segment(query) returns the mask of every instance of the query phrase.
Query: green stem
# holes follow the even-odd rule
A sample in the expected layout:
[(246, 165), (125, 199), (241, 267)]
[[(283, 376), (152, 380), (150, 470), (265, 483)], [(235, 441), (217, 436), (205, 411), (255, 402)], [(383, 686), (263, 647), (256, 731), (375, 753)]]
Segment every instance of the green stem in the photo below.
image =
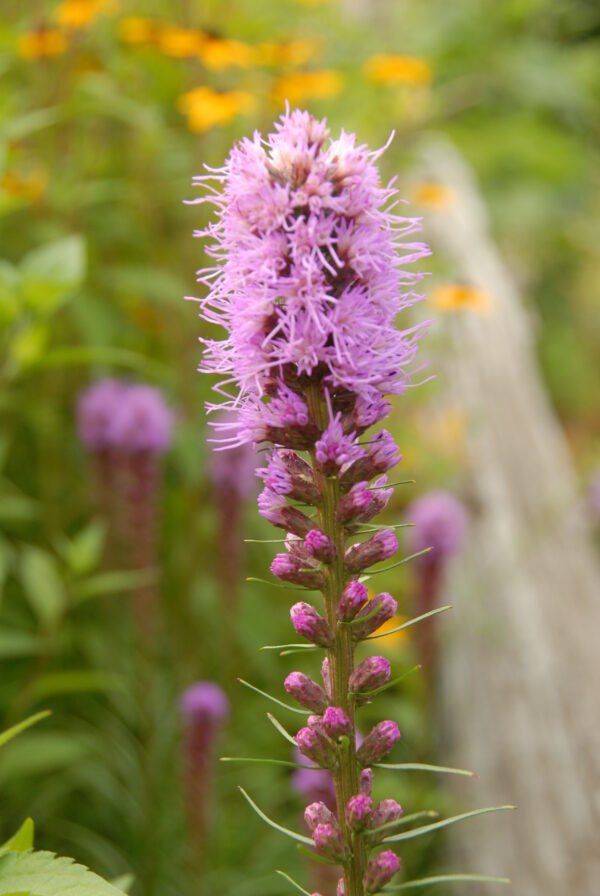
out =
[[(336, 512), (340, 497), (340, 484), (337, 476), (326, 477), (319, 469), (313, 451), (310, 456), (315, 480), (320, 492), (319, 522), (322, 530), (334, 542), (336, 549), (336, 560), (326, 568), (326, 583), (323, 592), (326, 619), (335, 635), (335, 645), (328, 650), (328, 656), (333, 705), (343, 708), (351, 720), (353, 736), (349, 739), (347, 749), (340, 750), (339, 768), (334, 775), (338, 815), (342, 835), (352, 850), (352, 858), (344, 868), (345, 896), (364, 896), (363, 877), (366, 857), (363, 839), (360, 835), (353, 836), (346, 823), (345, 808), (348, 800), (359, 792), (359, 766), (356, 759), (355, 736), (356, 731), (355, 712), (355, 702), (349, 693), (348, 682), (354, 667), (354, 646), (351, 627), (337, 624), (336, 608), (347, 578), (344, 566), (345, 540), (344, 527), (336, 521)], [(320, 387), (314, 386), (308, 390), (308, 401), (313, 419), (322, 430), (327, 427), (329, 420), (328, 412)]]

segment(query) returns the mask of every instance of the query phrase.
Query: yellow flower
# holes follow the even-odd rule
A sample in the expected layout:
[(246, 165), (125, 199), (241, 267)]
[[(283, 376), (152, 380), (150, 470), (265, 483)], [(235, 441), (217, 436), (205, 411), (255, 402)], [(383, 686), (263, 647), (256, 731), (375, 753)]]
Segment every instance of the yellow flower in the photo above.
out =
[(384, 54), (378, 54), (367, 59), (364, 65), (364, 70), (368, 78), (373, 81), (390, 85), (426, 86), (431, 82), (433, 74), (430, 66), (421, 58), (412, 56)]
[(55, 9), (53, 13), (53, 17), (62, 27), (75, 29), (85, 27), (91, 24), (98, 15), (108, 13), (114, 11), (114, 3), (110, 0), (63, 0)]
[(39, 199), (45, 191), (48, 179), (46, 172), (40, 169), (35, 169), (26, 173), (16, 172), (5, 172), (0, 181), (0, 187), (5, 191), (14, 197), (32, 201)]
[(431, 294), (431, 302), (442, 312), (460, 311), (464, 310), (479, 314), (486, 314), (490, 312), (493, 302), (491, 295), (484, 290), (478, 287), (457, 283), (447, 283), (436, 287)]
[(274, 97), (277, 102), (289, 101), (292, 106), (303, 103), (311, 99), (330, 98), (339, 94), (343, 88), (343, 79), (338, 72), (331, 70), (320, 70), (318, 71), (299, 72), (283, 76), (277, 80), (274, 89)]
[(147, 19), (139, 17), (129, 17), (120, 21), (118, 27), (119, 35), (124, 42), (132, 44), (142, 44), (152, 42), (156, 35), (156, 27), (154, 23)]
[(266, 43), (260, 44), (257, 48), (257, 60), (262, 64), (270, 66), (298, 66), (307, 63), (316, 53), (318, 46), (315, 41), (300, 39), (282, 43)]
[(37, 30), (21, 35), (18, 40), (17, 48), (19, 55), (26, 59), (30, 60), (54, 57), (64, 54), (68, 48), (67, 40), (63, 32), (58, 29), (52, 28), (39, 28)]
[[(375, 632), (379, 635), (389, 632), (406, 622), (408, 617), (398, 614), (388, 620)], [(408, 634), (406, 628), (405, 630), (394, 632), (386, 636), (382, 646), (389, 647), (396, 647), (408, 639)]]
[(438, 211), (446, 211), (456, 202), (456, 194), (451, 188), (440, 183), (426, 182), (413, 185), (412, 190), (412, 199), (417, 204)]
[(189, 129), (196, 133), (203, 133), (215, 126), (228, 124), (237, 114), (248, 114), (254, 109), (255, 101), (252, 95), (243, 91), (218, 92), (207, 86), (202, 86), (194, 89), (180, 96), (177, 105), (181, 112), (187, 116)]
[(198, 50), (198, 54), (205, 67), (217, 71), (236, 66), (246, 68), (254, 63), (256, 56), (255, 48), (243, 42), (231, 39), (205, 38)]
[(196, 56), (200, 51), (206, 36), (202, 32), (170, 25), (165, 25), (159, 27), (155, 35), (155, 41), (159, 50), (166, 55), (177, 58), (188, 58)]

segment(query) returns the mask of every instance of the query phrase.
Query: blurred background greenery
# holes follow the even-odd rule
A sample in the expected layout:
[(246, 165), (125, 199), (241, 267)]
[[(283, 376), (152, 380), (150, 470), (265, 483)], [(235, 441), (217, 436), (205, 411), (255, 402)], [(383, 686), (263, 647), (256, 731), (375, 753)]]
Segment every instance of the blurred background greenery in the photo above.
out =
[[(182, 296), (195, 294), (194, 271), (204, 264), (202, 248), (191, 236), (207, 219), (204, 207), (183, 205), (203, 164), (220, 165), (233, 140), (256, 129), (268, 130), (288, 99), (376, 147), (395, 129), (396, 138), (381, 162), (386, 178), (399, 173), (399, 185), (420, 215), (454, 200), (443, 184), (420, 182), (413, 174), (419, 140), (427, 132), (443, 133), (458, 145), (477, 173), (497, 241), (535, 318), (540, 364), (585, 482), (600, 461), (600, 305), (598, 301), (600, 178), (598, 143), (600, 87), (600, 10), (586, 0), (370, 0), (212, 0), (67, 0), (56, 2), (4, 0), (0, 20), (0, 471), (0, 721), (9, 724), (39, 708), (51, 707), (52, 719), (8, 748), (0, 764), (0, 842), (27, 813), (36, 818), (38, 845), (74, 856), (110, 878), (132, 871), (139, 895), (227, 892), (236, 895), (282, 891), (271, 869), (282, 866), (308, 882), (304, 859), (257, 820), (239, 798), (234, 784), (244, 782), (273, 817), (297, 829), (301, 807), (284, 770), (220, 766), (211, 838), (202, 884), (189, 858), (179, 755), (178, 693), (194, 679), (213, 679), (227, 689), (234, 706), (222, 748), (227, 754), (289, 756), (288, 745), (268, 726), (260, 698), (234, 684), (237, 675), (281, 696), (280, 681), (297, 660), (257, 650), (261, 644), (289, 641), (288, 594), (243, 582), (236, 614), (224, 611), (225, 581), (216, 561), (218, 495), (211, 485), (203, 406), (211, 384), (195, 372), (206, 327)], [(178, 416), (173, 447), (165, 459), (160, 511), (160, 634), (152, 658), (140, 647), (129, 609), (137, 572), (109, 557), (103, 520), (95, 513), (88, 460), (76, 436), (74, 415), (77, 393), (94, 379), (109, 374), (147, 382), (161, 388)], [(462, 464), (460, 411), (439, 417), (428, 411), (439, 386), (432, 382), (398, 403), (394, 422), (405, 455), (404, 473), (418, 479), (417, 491), (458, 481)], [(415, 676), (387, 695), (364, 725), (388, 712), (404, 730), (398, 760), (433, 758), (424, 684)], [(448, 271), (430, 277), (427, 316), (485, 313), (493, 298), (447, 278)], [(407, 781), (383, 777), (377, 787), (410, 809), (445, 808), (450, 797), (417, 775)], [(437, 868), (438, 846), (430, 843), (403, 851), (408, 877)], [(263, 576), (272, 555), (269, 545), (250, 544), (245, 554), (243, 575)], [(380, 579), (409, 613), (412, 574), (395, 572)], [(401, 672), (414, 664), (411, 639), (381, 641)], [(270, 538), (269, 528), (248, 505), (239, 537)], [(417, 490), (408, 486), (388, 512), (396, 518)]]

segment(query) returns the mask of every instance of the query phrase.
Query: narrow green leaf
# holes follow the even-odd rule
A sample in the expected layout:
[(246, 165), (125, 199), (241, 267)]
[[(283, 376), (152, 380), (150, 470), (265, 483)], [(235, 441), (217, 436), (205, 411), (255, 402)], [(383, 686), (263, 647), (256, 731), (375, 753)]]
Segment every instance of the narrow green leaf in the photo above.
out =
[(12, 837), (0, 846), (0, 854), (7, 852), (21, 852), (33, 848), (34, 830), (34, 824), (32, 818), (27, 818)]
[(318, 589), (311, 588), (290, 584), (284, 584), (257, 577), (247, 577), (245, 581), (264, 584), (276, 588), (294, 591), (313, 591)]
[(375, 763), (375, 767), (392, 770), (409, 771), (421, 771), (459, 775), (470, 777), (476, 777), (475, 773), (469, 770), (419, 763), (401, 763), (397, 764)]
[[(299, 648), (292, 648), (294, 649), (289, 649), (281, 651), (280, 655), (281, 657), (301, 653), (305, 654), (306, 653), (303, 649)], [(325, 649), (318, 646), (315, 646), (315, 649)]]
[(296, 742), (295, 740), (278, 721), (271, 713), (266, 713), (267, 717), (272, 724), (282, 735), (285, 739), (289, 741), (292, 745), (296, 746)]
[(500, 811), (515, 809), (517, 807), (510, 805), (502, 805), (504, 806), (491, 807), (475, 810), (445, 819), (428, 825), (413, 829), (403, 833), (388, 837), (382, 842), (397, 842), (411, 839), (454, 824), (466, 819), (480, 815), (494, 813)]
[(290, 644), (270, 645), (265, 645), (259, 648), (260, 651), (269, 650), (279, 650), (289, 648), (294, 648), (300, 650), (316, 650), (316, 645), (311, 644), (291, 643)]
[(266, 816), (262, 811), (250, 797), (242, 787), (238, 787), (239, 790), (250, 805), (259, 816), (264, 821), (272, 828), (299, 842), (310, 846), (314, 845), (312, 840), (307, 837), (296, 833), (279, 825)]
[(371, 640), (386, 637), (394, 633), (401, 631), (426, 619), (448, 610), (452, 608), (450, 604), (430, 611), (417, 617), (412, 618), (399, 626), (379, 634), (372, 634), (363, 640)]
[(395, 892), (424, 887), (431, 885), (458, 882), (483, 882), (509, 884), (512, 882), (509, 878), (496, 877), (477, 874), (444, 874), (418, 880), (407, 881), (399, 885), (392, 886), (388, 886), (381, 892)]
[(2, 746), (22, 732), (33, 726), (43, 719), (51, 715), (50, 710), (45, 710), (31, 716), (25, 720), (0, 733), (0, 747)]
[(380, 573), (392, 570), (400, 566), (428, 553), (432, 550), (432, 547), (428, 547), (424, 549), (407, 556), (395, 563), (385, 567), (370, 571), (370, 576)]
[(439, 813), (435, 810), (426, 810), (414, 813), (413, 813), (369, 830), (366, 832), (367, 836), (372, 836), (399, 826), (408, 824), (423, 818), (439, 818)]
[(307, 716), (311, 713), (306, 710), (296, 708), (263, 691), (242, 679), (238, 677), (238, 681), (248, 688), (291, 712)]
[(361, 693), (361, 696), (365, 698), (370, 698), (375, 696), (388, 689), (393, 687), (408, 677), (408, 676), (422, 668), (420, 664), (417, 664), (398, 677), (388, 682), (375, 690), (369, 692)]
[(292, 761), (272, 759), (267, 757), (220, 757), (220, 762), (230, 762), (253, 763), (277, 765), (281, 766), (304, 769), (320, 770), (318, 766), (309, 766), (296, 763)]
[(329, 859), (316, 853), (313, 849), (309, 849), (298, 843), (297, 848), (300, 853), (310, 860), (315, 862), (332, 866), (340, 865), (338, 861)]
[(409, 484), (415, 484), (417, 480), (411, 479), (407, 479), (409, 480), (404, 480), (391, 483), (380, 486), (375, 486), (369, 487), (369, 490), (377, 490), (395, 487), (397, 486)]
[(281, 876), (287, 880), (294, 887), (299, 891), (305, 895), (303, 896), (311, 896), (311, 894), (303, 888), (286, 873), (280, 870), (276, 870), (275, 873)]

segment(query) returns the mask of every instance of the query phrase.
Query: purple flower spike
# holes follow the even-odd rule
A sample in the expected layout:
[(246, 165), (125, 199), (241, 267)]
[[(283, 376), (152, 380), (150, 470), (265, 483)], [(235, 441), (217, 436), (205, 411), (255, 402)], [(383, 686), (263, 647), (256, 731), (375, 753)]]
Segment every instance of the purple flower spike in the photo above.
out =
[(323, 722), (327, 735), (335, 740), (343, 736), (351, 736), (352, 732), (352, 723), (346, 712), (341, 707), (328, 707), (323, 716)]
[(256, 474), (264, 479), (265, 486), (279, 495), (285, 495), (292, 499), (315, 505), (319, 500), (319, 492), (314, 482), (312, 471), (309, 465), (292, 451), (285, 449), (279, 449), (272, 452), (268, 459), (267, 467), (257, 469)]
[(332, 563), (336, 556), (336, 550), (335, 546), (329, 537), (319, 530), (313, 528), (306, 536), (304, 544), (307, 554), (312, 557), (325, 563)]
[(354, 833), (358, 833), (364, 830), (369, 826), (371, 817), (373, 810), (373, 801), (371, 797), (361, 793), (351, 797), (346, 806), (346, 818), (348, 825)]
[(182, 694), (179, 701), (180, 710), (186, 724), (220, 725), (227, 720), (229, 713), (229, 701), (223, 690), (216, 683), (209, 681), (199, 681), (186, 689)]
[(352, 465), (341, 477), (342, 485), (351, 485), (361, 480), (368, 480), (387, 472), (399, 463), (402, 457), (392, 435), (386, 430), (382, 430), (371, 438), (365, 448), (365, 456)]
[(326, 475), (331, 475), (348, 468), (356, 461), (365, 456), (363, 448), (356, 444), (354, 432), (345, 436), (340, 420), (340, 413), (330, 421), (327, 428), (315, 445), (316, 457), (317, 461)]
[(308, 726), (299, 730), (296, 736), (296, 742), (298, 747), (302, 754), (322, 768), (333, 770), (337, 767), (337, 758), (336, 749), (332, 741), (319, 731), (312, 727)]
[(79, 437), (88, 448), (95, 451), (101, 450), (114, 445), (113, 421), (118, 408), (124, 397), (128, 388), (128, 384), (111, 379), (103, 379), (92, 384), (80, 394), (77, 405), (77, 425)]
[(400, 738), (400, 732), (396, 723), (390, 720), (386, 720), (376, 724), (365, 739), (357, 752), (357, 759), (364, 766), (371, 765), (380, 761), (392, 748)]
[(390, 850), (385, 850), (369, 861), (364, 878), (364, 883), (365, 889), (368, 894), (373, 894), (379, 892), (393, 877), (399, 871), (401, 864), (400, 860), (394, 852)]
[[(374, 830), (384, 825), (387, 825), (399, 820), (403, 814), (403, 810), (399, 803), (392, 799), (387, 799), (378, 803), (372, 816), (370, 822), (369, 827)], [(391, 833), (388, 829), (375, 834), (370, 834), (370, 842), (374, 844), (382, 840)]]
[(172, 411), (166, 404), (161, 392), (157, 389), (146, 385), (132, 385), (127, 390), (122, 401), (118, 404), (113, 423), (113, 434), (116, 446), (129, 453), (145, 452), (160, 454), (166, 451), (170, 444), (174, 420)]
[(294, 628), (297, 633), (313, 643), (323, 647), (329, 647), (333, 644), (335, 640), (334, 636), (325, 619), (310, 604), (303, 602), (298, 602), (290, 609), (290, 614)]
[(314, 712), (322, 712), (326, 709), (328, 704), (327, 697), (324, 690), (309, 676), (300, 672), (292, 672), (286, 678), (284, 682), (284, 686), (287, 693), (294, 698), (304, 707)]
[(316, 827), (320, 824), (330, 824), (334, 829), (339, 829), (338, 821), (332, 811), (322, 802), (315, 802), (306, 807), (304, 814), (304, 820), (311, 834), (315, 831)]
[(276, 526), (303, 538), (313, 527), (313, 523), (305, 514), (293, 507), (288, 506), (284, 497), (265, 487), (258, 497), (257, 501), (260, 515)]
[(362, 661), (358, 667), (354, 670), (349, 680), (349, 688), (351, 692), (355, 694), (366, 693), (373, 691), (385, 684), (389, 681), (391, 668), (388, 660), (382, 656), (371, 656)]
[(313, 837), (316, 851), (321, 855), (341, 863), (345, 863), (348, 859), (350, 854), (349, 849), (342, 837), (338, 828), (330, 824), (318, 824), (313, 833)]
[(321, 572), (317, 569), (311, 569), (307, 561), (290, 554), (281, 553), (276, 555), (271, 564), (270, 568), (272, 573), (285, 581), (313, 589), (319, 589), (323, 586), (324, 580)]
[(372, 788), (374, 776), (371, 768), (366, 768), (361, 771), (360, 778), (360, 788), (361, 792), (370, 797), (372, 793)]
[(394, 555), (398, 548), (398, 541), (392, 529), (378, 531), (372, 538), (360, 544), (353, 545), (346, 551), (345, 562), (347, 569), (352, 573), (359, 572), (381, 561), (388, 559)]
[(367, 637), (378, 629), (385, 622), (392, 618), (397, 611), (398, 605), (394, 598), (388, 592), (382, 592), (377, 595), (358, 612), (357, 619), (362, 619), (364, 616), (365, 622), (357, 622), (352, 626), (353, 636), (356, 640), (361, 640)]
[(340, 621), (348, 622), (355, 618), (356, 615), (366, 602), (368, 597), (368, 591), (365, 585), (355, 579), (351, 579), (345, 586), (337, 606), (337, 616)]
[(416, 525), (409, 531), (408, 542), (413, 553), (432, 547), (429, 553), (419, 557), (417, 562), (422, 565), (427, 565), (444, 563), (462, 547), (467, 523), (467, 515), (464, 505), (450, 493), (442, 490), (425, 494), (412, 503), (407, 510), (407, 516)]

